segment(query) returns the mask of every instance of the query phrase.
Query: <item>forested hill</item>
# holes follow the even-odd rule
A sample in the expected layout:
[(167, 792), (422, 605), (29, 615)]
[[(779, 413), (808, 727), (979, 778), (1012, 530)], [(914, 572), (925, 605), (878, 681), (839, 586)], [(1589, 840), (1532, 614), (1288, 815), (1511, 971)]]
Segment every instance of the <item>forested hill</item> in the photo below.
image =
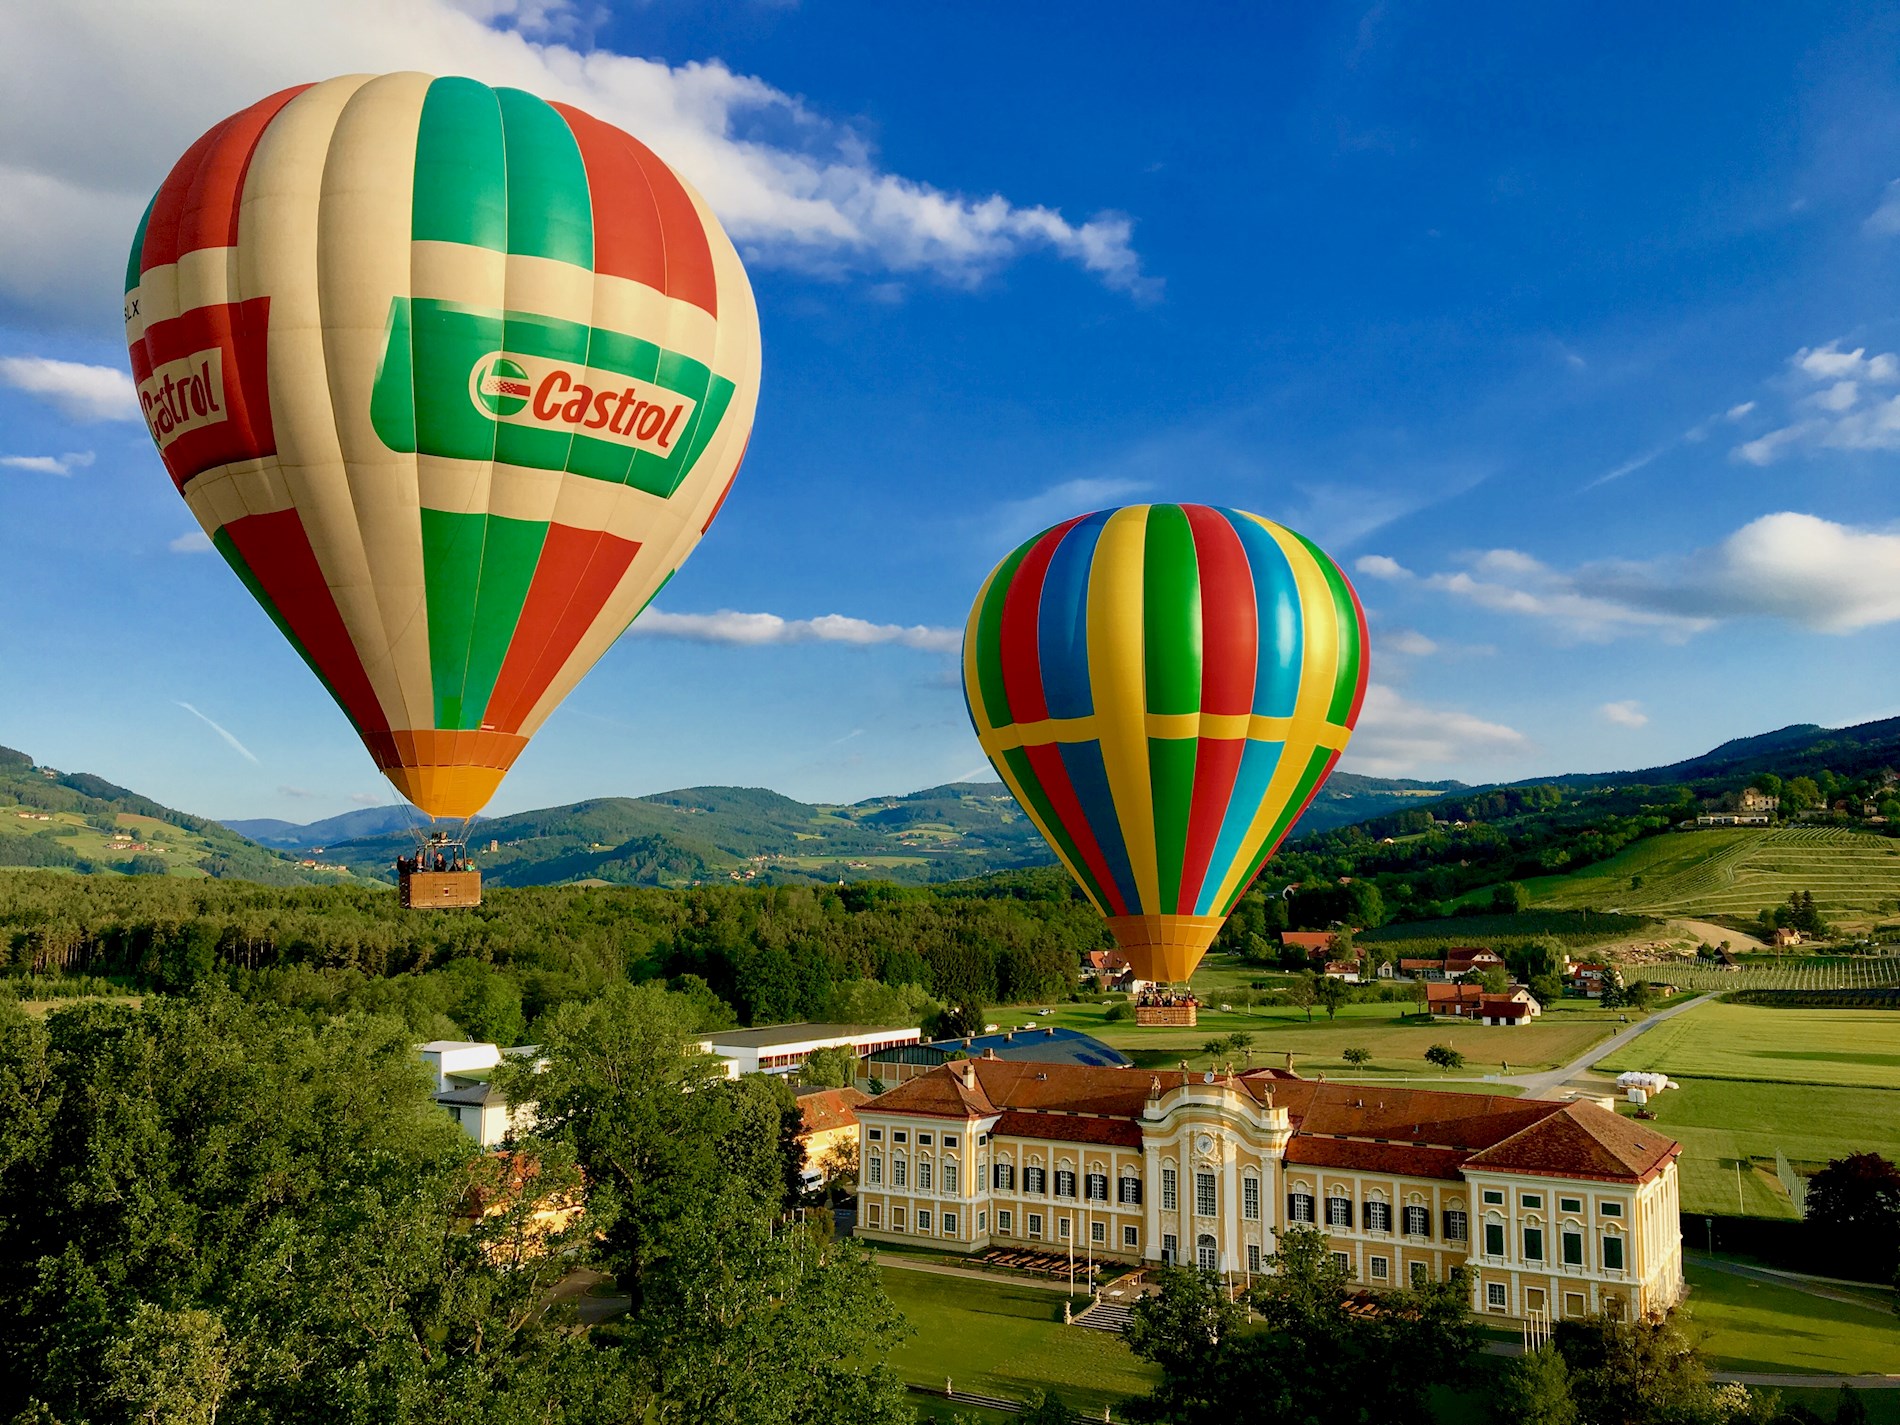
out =
[(296, 860), (261, 847), (216, 822), (175, 810), (93, 775), (40, 766), (26, 753), (0, 746), (0, 867), (37, 867), (81, 873), (121, 873), (245, 879), (269, 885), (333, 883), (343, 876), (301, 867)]
[[(582, 881), (673, 886), (722, 880), (820, 884), (875, 879), (920, 885), (1053, 862), (1042, 839), (1001, 783), (958, 783), (843, 805), (806, 804), (762, 788), (698, 787), (637, 798), (605, 798), (482, 821), (471, 842), (485, 876), (496, 885), (540, 885)], [(1342, 774), (1334, 777), (1301, 823), (1301, 832), (1338, 826), (1435, 797), (1461, 784), (1385, 780)], [(410, 842), (405, 828), (325, 844), (325, 856), (351, 865), (361, 875), (379, 875)], [(276, 844), (297, 844), (279, 831)]]

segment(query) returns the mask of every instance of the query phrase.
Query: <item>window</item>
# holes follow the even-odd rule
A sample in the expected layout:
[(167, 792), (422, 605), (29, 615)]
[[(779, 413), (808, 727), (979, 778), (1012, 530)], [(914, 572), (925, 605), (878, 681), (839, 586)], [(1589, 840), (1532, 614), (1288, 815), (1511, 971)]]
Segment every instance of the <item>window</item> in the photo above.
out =
[(917, 1165), (917, 1186), (920, 1191), (930, 1191), (932, 1186), (933, 1164), (929, 1159), (920, 1159)]
[(1250, 1174), (1242, 1178), (1243, 1204), (1243, 1219), (1256, 1222), (1260, 1215), (1260, 1187), (1258, 1179)]
[(1482, 1200), (1485, 1205), (1493, 1205), (1502, 1206), (1506, 1200), (1502, 1189), (1485, 1189), (1482, 1196)]
[(1542, 1194), (1522, 1193), (1519, 1198), (1522, 1209), (1529, 1211), (1538, 1211), (1542, 1209)]
[(905, 1187), (908, 1182), (908, 1162), (906, 1158), (899, 1157), (892, 1160), (892, 1185), (898, 1187)]
[(1428, 1280), (1428, 1269), (1427, 1264), (1421, 1261), (1415, 1261), (1410, 1264), (1410, 1280), (1413, 1287), (1425, 1286)]
[(901, 1144), (907, 1143), (908, 1139), (907, 1131), (903, 1130), (894, 1130), (892, 1134), (892, 1143)]
[(1567, 1267), (1582, 1267), (1584, 1253), (1583, 1236), (1580, 1231), (1565, 1229), (1561, 1234), (1561, 1256), (1562, 1264)]
[(1024, 1185), (1024, 1192), (1039, 1195), (1045, 1192), (1046, 1173), (1043, 1168), (1035, 1166), (1026, 1166), (1023, 1171)]
[(1327, 1212), (1326, 1221), (1329, 1226), (1350, 1228), (1352, 1224), (1352, 1204), (1350, 1199), (1336, 1196), (1327, 1198)]
[(1218, 1249), (1214, 1238), (1207, 1234), (1201, 1234), (1197, 1240), (1197, 1252), (1196, 1256), (1197, 1266), (1204, 1271), (1218, 1271)]
[(1487, 1284), (1487, 1304), (1490, 1309), (1501, 1311), (1506, 1309), (1508, 1304), (1506, 1286), (1502, 1283), (1495, 1282)]
[(1162, 1210), (1173, 1211), (1178, 1209), (1178, 1184), (1176, 1170), (1171, 1167), (1163, 1167), (1162, 1172)]
[(1315, 1219), (1315, 1198), (1309, 1193), (1294, 1193), (1289, 1195), (1289, 1220), (1296, 1222), (1314, 1223)]
[(1330, 1254), (1333, 1265), (1349, 1277), (1356, 1275), (1353, 1270), (1352, 1260), (1347, 1252), (1335, 1251)]
[(1526, 1261), (1541, 1262), (1544, 1257), (1544, 1232), (1541, 1227), (1527, 1226), (1523, 1230), (1523, 1254)]
[(1027, 1235), (1032, 1239), (1042, 1239), (1043, 1217), (1038, 1213), (1029, 1213), (1027, 1217)]
[(1382, 1256), (1375, 1256), (1370, 1259), (1370, 1275), (1374, 1281), (1384, 1281), (1388, 1279), (1389, 1273), (1389, 1263), (1387, 1258)]
[(1107, 1237), (1107, 1224), (1100, 1221), (1093, 1221), (1090, 1225), (1090, 1236), (1093, 1243), (1106, 1245)]
[(1604, 1201), (1599, 1204), (1599, 1212), (1606, 1217), (1621, 1217), (1623, 1214), (1622, 1203), (1612, 1201)]
[(986, 1211), (978, 1211), (977, 1227), (978, 1233), (987, 1230), (987, 1217), (988, 1215)]
[(931, 1146), (933, 1142), (933, 1134), (920, 1131), (917, 1136), (917, 1142), (919, 1146)]
[(891, 1213), (891, 1228), (895, 1231), (901, 1231), (905, 1229), (906, 1221), (906, 1209), (900, 1206), (893, 1206)]
[(1247, 1270), (1251, 1273), (1259, 1273), (1261, 1269), (1261, 1250), (1259, 1244), (1248, 1244), (1246, 1251), (1247, 1259)]
[(1205, 1171), (1197, 1171), (1195, 1175), (1195, 1209), (1197, 1216), (1212, 1217), (1216, 1211), (1216, 1182), (1214, 1173)]
[(1461, 1242), (1468, 1239), (1468, 1217), (1465, 1211), (1457, 1209), (1445, 1210), (1443, 1215), (1444, 1225), (1444, 1235), (1448, 1240)]
[(1138, 1205), (1142, 1202), (1141, 1180), (1131, 1174), (1125, 1174), (1118, 1181), (1118, 1199), (1119, 1203)]
[(1620, 1235), (1605, 1235), (1602, 1240), (1602, 1266), (1607, 1271), (1622, 1271), (1624, 1267), (1624, 1242)]
[(1164, 1234), (1163, 1239), (1162, 1258), (1165, 1263), (1172, 1264), (1176, 1262), (1178, 1257), (1178, 1240), (1175, 1234)]
[(1058, 1234), (1059, 1239), (1065, 1241), (1069, 1239), (1071, 1234), (1071, 1218), (1065, 1215), (1057, 1218)]
[(875, 1142), (882, 1141), (883, 1134), (883, 1130), (877, 1127), (873, 1127), (868, 1129), (868, 1137), (870, 1141)]
[(1088, 1200), (1106, 1203), (1108, 1199), (1108, 1176), (1104, 1173), (1089, 1173), (1086, 1178), (1085, 1195)]
[(995, 1163), (992, 1169), (992, 1187), (998, 1190), (1013, 1191), (1015, 1186), (1015, 1172), (1014, 1165), (1010, 1163)]
[(1564, 1213), (1575, 1214), (1581, 1213), (1583, 1209), (1581, 1198), (1572, 1197), (1559, 1197), (1559, 1210)]
[(958, 1184), (959, 1174), (958, 1163), (948, 1162), (943, 1165), (942, 1172), (942, 1191), (946, 1194), (955, 1195), (959, 1190)]
[(921, 1209), (916, 1212), (917, 1232), (926, 1234), (931, 1228), (932, 1215), (930, 1211)]
[(947, 1148), (958, 1147), (958, 1136), (953, 1134), (944, 1134), (942, 1138), (942, 1145)]
[(955, 1236), (958, 1231), (958, 1215), (954, 1212), (943, 1212), (942, 1217), (942, 1231), (945, 1236)]
[(999, 1233), (1010, 1235), (1013, 1231), (1013, 1210), (1003, 1209), (997, 1211), (997, 1226)]
[(1124, 1248), (1135, 1249), (1138, 1245), (1138, 1229), (1131, 1225), (1125, 1225), (1122, 1234), (1122, 1244)]
[(1506, 1250), (1505, 1225), (1501, 1222), (1488, 1222), (1484, 1228), (1484, 1251), (1486, 1256), (1502, 1258), (1505, 1254)]
[(867, 1227), (878, 1228), (881, 1224), (881, 1204), (875, 1203), (869, 1203), (866, 1208), (867, 1214)]
[(1391, 1206), (1387, 1203), (1375, 1201), (1366, 1203), (1364, 1222), (1366, 1230), (1378, 1232), (1389, 1232), (1391, 1228)]
[(1572, 1293), (1566, 1292), (1563, 1296), (1563, 1307), (1565, 1317), (1573, 1319), (1580, 1318), (1585, 1314), (1586, 1306), (1586, 1300), (1583, 1293)]
[(1055, 1175), (1055, 1197), (1073, 1199), (1076, 1195), (1076, 1175), (1072, 1170), (1064, 1169), (1058, 1169)]
[(980, 1133), (978, 1140), (979, 1146), (986, 1146), (989, 1144), (991, 1135), (987, 1133)]
[(1422, 1206), (1406, 1206), (1404, 1213), (1404, 1229), (1407, 1236), (1429, 1237), (1429, 1210)]

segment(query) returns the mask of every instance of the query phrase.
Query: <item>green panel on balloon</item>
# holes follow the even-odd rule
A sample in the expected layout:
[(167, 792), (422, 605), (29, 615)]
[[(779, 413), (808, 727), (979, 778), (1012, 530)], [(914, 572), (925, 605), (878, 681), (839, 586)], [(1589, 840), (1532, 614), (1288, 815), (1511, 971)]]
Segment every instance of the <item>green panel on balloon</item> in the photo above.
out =
[(417, 135), (412, 198), (411, 229), (414, 240), (454, 242), (505, 252), (508, 238), (508, 183), (501, 112), (494, 91), (472, 79), (455, 77), (435, 79), (428, 87), (422, 107)]
[(430, 653), (436, 728), (444, 730), (478, 730), (518, 621), (547, 533), (547, 524), (482, 514), (465, 514), (426, 509), (421, 510)]
[(1159, 903), (1154, 907), (1154, 913), (1177, 913), (1191, 810), (1199, 742), (1197, 738), (1164, 739), (1148, 738), (1151, 789), (1153, 800), (1158, 876)]
[[(1176, 505), (1155, 505), (1148, 509), (1144, 532), (1143, 650), (1147, 712), (1158, 714), (1183, 714), (1199, 712), (1202, 675), (1202, 621), (1198, 566), (1193, 535), (1185, 513)], [(1163, 903), (1172, 905), (1164, 880)]]

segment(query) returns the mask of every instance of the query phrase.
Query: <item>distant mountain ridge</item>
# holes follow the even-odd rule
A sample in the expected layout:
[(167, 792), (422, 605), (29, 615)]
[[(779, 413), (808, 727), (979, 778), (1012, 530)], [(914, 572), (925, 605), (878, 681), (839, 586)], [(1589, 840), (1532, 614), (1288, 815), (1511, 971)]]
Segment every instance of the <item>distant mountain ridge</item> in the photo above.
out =
[(391, 804), (359, 809), (305, 824), (298, 824), (276, 819), (227, 820), (222, 825), (262, 845), (282, 849), (308, 850), (325, 847), (332, 843), (404, 831), (420, 820), (420, 814), (402, 805)]

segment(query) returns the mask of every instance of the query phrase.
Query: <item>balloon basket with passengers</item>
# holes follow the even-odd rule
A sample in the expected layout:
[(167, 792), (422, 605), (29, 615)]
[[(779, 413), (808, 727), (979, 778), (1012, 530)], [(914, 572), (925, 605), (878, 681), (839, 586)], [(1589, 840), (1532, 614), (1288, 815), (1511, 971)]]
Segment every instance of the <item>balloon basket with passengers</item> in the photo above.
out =
[(1333, 560), (1305, 537), (1254, 514), (1199, 505), (1156, 504), (1104, 510), (1058, 524), (1027, 541), (995, 568), (978, 594), (966, 625), (963, 656), (966, 702), (980, 743), (1002, 780), (1109, 927), (1139, 987), (1134, 1004), (1137, 1026), (1193, 1027), (1201, 1005), (1187, 983), (1228, 916), (1330, 774), (1353, 731), (1364, 700), (1368, 671), (1366, 619), (1349, 582)]
[(432, 831), (418, 834), (418, 848), (415, 856), (399, 857), (396, 866), (400, 904), (406, 909), (471, 908), (481, 904), (481, 883), (478, 868), (468, 859), (465, 833)]

